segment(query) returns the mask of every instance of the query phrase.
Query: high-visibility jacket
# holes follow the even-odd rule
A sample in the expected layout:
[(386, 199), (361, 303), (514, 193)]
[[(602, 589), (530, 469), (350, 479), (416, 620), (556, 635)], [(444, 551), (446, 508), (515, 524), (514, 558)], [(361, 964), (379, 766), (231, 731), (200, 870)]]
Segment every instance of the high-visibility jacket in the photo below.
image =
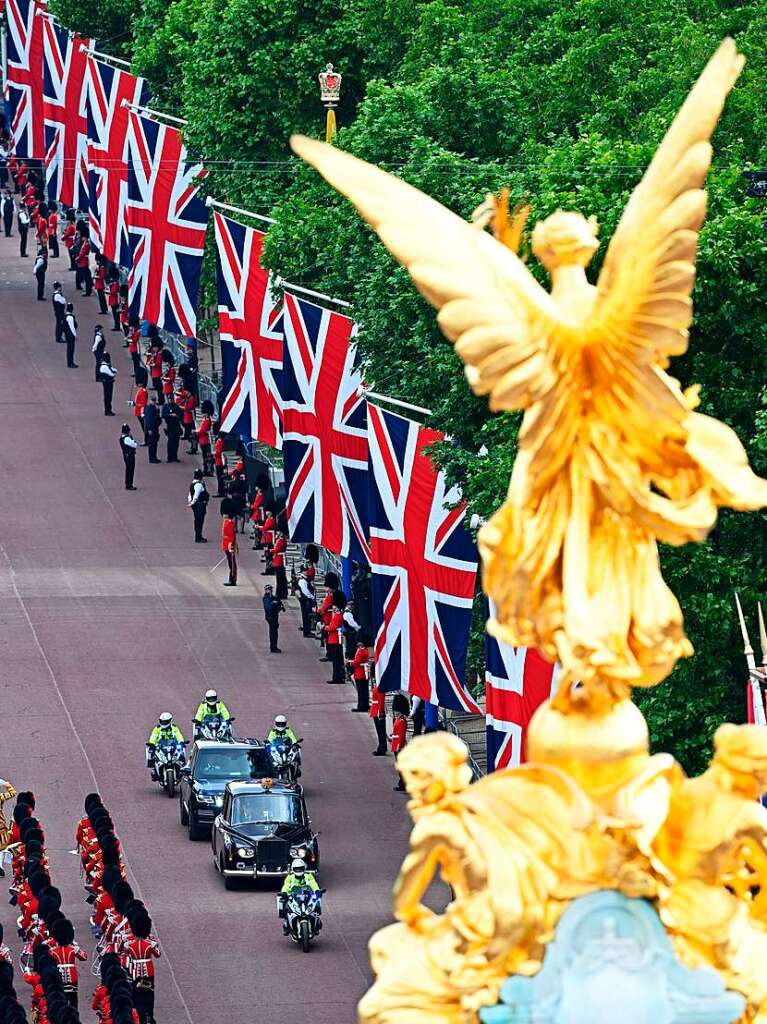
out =
[(206, 701), (202, 701), (199, 705), (195, 715), (195, 722), (201, 722), (207, 715), (218, 715), (225, 721), (231, 717), (228, 709), (224, 702), (219, 700), (212, 710)]
[(293, 888), (308, 888), (313, 891), (319, 891), (320, 887), (317, 882), (313, 872), (307, 870), (301, 878), (290, 873), (286, 877), (281, 890), (283, 894), (289, 895)]
[(277, 740), (288, 740), (293, 744), (298, 742), (297, 738), (292, 728), (288, 726), (285, 730), (279, 731), (273, 728), (267, 736), (267, 743)]
[(174, 724), (168, 727), (157, 725), (153, 728), (148, 741), (150, 744), (155, 745), (162, 740), (165, 741), (174, 740), (180, 743), (184, 743), (184, 738), (180, 728)]

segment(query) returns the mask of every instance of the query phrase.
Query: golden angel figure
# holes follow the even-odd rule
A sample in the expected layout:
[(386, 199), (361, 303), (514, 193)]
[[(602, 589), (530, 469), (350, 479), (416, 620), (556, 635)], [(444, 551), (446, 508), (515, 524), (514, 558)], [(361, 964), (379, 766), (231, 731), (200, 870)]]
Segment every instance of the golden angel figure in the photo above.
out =
[(683, 632), (681, 609), (660, 574), (657, 540), (676, 545), (703, 539), (714, 524), (718, 506), (752, 510), (767, 504), (767, 483), (753, 474), (736, 434), (717, 420), (695, 413), (696, 389), (684, 391), (666, 371), (670, 357), (687, 351), (698, 235), (705, 216), (706, 193), (701, 189), (713, 155), (709, 139), (744, 62), (730, 38), (722, 43), (685, 101), (628, 204), (608, 248), (596, 287), (588, 282), (585, 270), (598, 247), (596, 222), (577, 213), (558, 211), (535, 226), (531, 248), (551, 277), (551, 293), (542, 288), (512, 249), (404, 182), (333, 147), (302, 137), (293, 137), (292, 148), (352, 202), (410, 274), (418, 290), (439, 310), (438, 323), (465, 363), (468, 380), (476, 393), (488, 395), (492, 410), (525, 410), (507, 501), (479, 534), (485, 585), (497, 608), (491, 631), (510, 643), (534, 646), (564, 666), (564, 683), (581, 680), (583, 687), (560, 686), (557, 703), (604, 707), (625, 696), (631, 686), (652, 686), (693, 650)]

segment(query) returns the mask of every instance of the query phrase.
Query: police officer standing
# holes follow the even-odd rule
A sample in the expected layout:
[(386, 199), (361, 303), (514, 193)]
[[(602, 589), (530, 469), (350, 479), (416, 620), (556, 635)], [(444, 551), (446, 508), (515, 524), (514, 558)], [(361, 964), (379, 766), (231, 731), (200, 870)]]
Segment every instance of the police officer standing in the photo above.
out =
[(10, 192), (6, 192), (3, 199), (2, 205), (2, 209), (5, 237), (11, 237), (12, 233), (13, 219), (15, 211), (15, 206), (14, 201)]
[(47, 250), (41, 247), (38, 250), (35, 261), (33, 271), (37, 281), (37, 301), (44, 301), (45, 297), (44, 293), (47, 267)]
[(121, 430), (120, 444), (125, 466), (125, 490), (137, 490), (133, 484), (135, 469), (136, 450), (138, 445), (132, 436), (129, 424), (123, 424)]
[(206, 543), (207, 539), (202, 534), (208, 503), (210, 496), (206, 488), (203, 477), (202, 469), (195, 469), (193, 476), (193, 480), (189, 487), (188, 504), (192, 510), (194, 519), (195, 543)]
[(19, 207), (17, 219), (17, 226), (20, 238), (20, 257), (27, 257), (27, 239), (30, 221), (30, 217), (23, 203), (21, 203)]
[(74, 361), (74, 357), (75, 345), (77, 337), (77, 322), (74, 313), (74, 305), (70, 302), (66, 304), (66, 310), (64, 326), (64, 331), (67, 348), (67, 368), (76, 368), (79, 366)]
[(55, 342), (60, 343), (64, 343), (66, 308), (66, 300), (64, 296), (61, 283), (56, 281), (53, 286), (52, 302), (55, 321)]
[(308, 638), (312, 636), (312, 614), (316, 605), (316, 600), (314, 590), (306, 572), (304, 570), (299, 578), (298, 585), (302, 627), (303, 636)]
[(279, 624), (279, 615), (284, 610), (284, 606), (281, 600), (274, 595), (272, 585), (267, 583), (264, 588), (263, 603), (265, 618), (268, 624), (269, 631), (270, 653), (282, 653), (278, 646)]
[(118, 371), (112, 366), (110, 354), (105, 351), (99, 369), (99, 378), (102, 384), (103, 391), (104, 413), (107, 417), (115, 415), (112, 409), (112, 400), (115, 381)]

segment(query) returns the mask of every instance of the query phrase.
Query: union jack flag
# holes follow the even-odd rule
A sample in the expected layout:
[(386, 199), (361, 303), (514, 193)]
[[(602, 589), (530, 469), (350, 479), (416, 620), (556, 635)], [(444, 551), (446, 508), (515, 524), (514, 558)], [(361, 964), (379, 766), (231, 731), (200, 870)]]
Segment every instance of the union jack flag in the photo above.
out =
[(217, 264), (218, 314), (222, 356), (224, 397), (220, 415), (222, 432), (235, 432), (276, 448), (282, 448), (279, 382), (282, 369), (284, 339), (281, 308), (272, 300), (270, 274), (261, 266), (260, 259), (265, 234), (214, 212)]
[(70, 33), (51, 18), (44, 17), (44, 88), (45, 160), (47, 192), (50, 199), (61, 201), (64, 205), (85, 210), (88, 204), (88, 175), (87, 152), (88, 148), (87, 87), (89, 57), (86, 51), (88, 41)]
[(546, 661), (535, 649), (512, 646), (497, 640), (486, 633), (485, 656), (487, 757), (488, 771), (519, 765), (526, 759), (525, 744), (528, 725), (534, 713), (541, 704), (556, 694), (560, 666)]
[(145, 80), (92, 58), (90, 62), (88, 109), (89, 224), (91, 241), (107, 259), (123, 266), (130, 266), (130, 249), (125, 223), (125, 209), (128, 187), (128, 108), (123, 105), (123, 99), (134, 105), (147, 105), (150, 95)]
[(465, 508), (457, 488), (449, 488), (443, 473), (437, 470), (424, 449), (443, 438), (442, 434), (369, 404), (368, 417), (370, 472), (374, 483), (370, 532), (373, 616), (377, 629), (374, 649), (376, 678), (382, 691), (403, 689), (425, 701), (459, 711), (481, 713), (479, 708), (464, 687), (468, 641), (477, 571), (477, 548), (464, 524)]
[(131, 268), (128, 274), (130, 313), (171, 332), (194, 338), (196, 331), (196, 309), (207, 221), (207, 209), (203, 200), (198, 197), (198, 180), (205, 175), (202, 166), (188, 164), (186, 150), (179, 131), (130, 110), (128, 120), (129, 157), (128, 198), (125, 208), (125, 221), (131, 248)]
[(369, 560), (367, 533), (368, 467), (366, 408), (360, 375), (354, 368), (355, 349), (352, 340), (357, 326), (347, 317), (286, 293), (284, 300), (283, 320), (285, 337), (282, 393), (284, 466), (287, 491), (286, 503), (290, 536), (294, 541), (317, 543), (336, 553)]
[(6, 96), (13, 148), (17, 157), (27, 159), (43, 159), (45, 155), (43, 104), (43, 37), (45, 5), (31, 0), (8, 0), (6, 11), (7, 29), (7, 63)]

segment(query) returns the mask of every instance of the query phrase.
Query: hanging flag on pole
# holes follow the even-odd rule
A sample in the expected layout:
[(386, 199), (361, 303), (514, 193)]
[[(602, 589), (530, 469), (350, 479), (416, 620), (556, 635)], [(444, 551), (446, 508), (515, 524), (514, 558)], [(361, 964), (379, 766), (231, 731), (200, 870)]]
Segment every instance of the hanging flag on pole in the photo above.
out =
[(520, 765), (526, 758), (526, 732), (532, 716), (541, 704), (556, 694), (560, 666), (547, 662), (535, 649), (510, 646), (485, 633), (485, 688), (487, 747), (487, 771)]
[(354, 367), (355, 351), (352, 341), (357, 325), (348, 317), (286, 292), (283, 312), (284, 346), (282, 394), (284, 467), (287, 492), (286, 504), (290, 536), (293, 541), (320, 544), (336, 554), (369, 561), (368, 538), (368, 461), (366, 407), (360, 375)]
[(45, 159), (45, 148), (43, 108), (43, 32), (45, 19), (41, 14), (45, 9), (44, 5), (31, 0), (8, 0), (6, 8), (7, 36), (7, 69), (6, 94), (13, 151), (19, 159)]
[[(765, 671), (757, 669), (753, 650), (748, 633), (738, 593), (735, 591), (735, 600), (739, 623), (744, 644), (744, 653), (746, 658), (748, 671), (748, 680), (746, 688), (747, 720), (750, 724), (767, 725), (767, 715), (765, 709), (765, 705), (761, 690), (761, 679)], [(767, 638), (764, 634), (764, 626), (761, 605), (759, 608), (760, 638), (762, 642), (763, 661), (767, 661)]]
[(436, 469), (425, 449), (444, 438), (442, 434), (368, 403), (369, 462), (373, 494), (370, 530), (373, 617), (377, 633), (374, 646), (376, 680), (381, 691), (405, 690), (427, 702), (458, 711), (481, 713), (479, 708), (464, 686), (468, 643), (478, 562), (475, 542), (464, 524), (465, 507), (458, 489), (448, 487), (444, 474)]
[(260, 258), (265, 234), (237, 222), (214, 211), (217, 266), (218, 311), (223, 371), (223, 398), (220, 416), (222, 432), (233, 432), (276, 448), (282, 447), (279, 381), (282, 370), (284, 336), (281, 309), (272, 299), (270, 274), (261, 266)]
[(72, 34), (48, 17), (41, 17), (44, 27), (43, 39), (45, 154), (46, 184), (48, 197), (71, 207), (86, 210), (88, 205), (88, 129), (87, 104), (89, 56), (83, 47), (88, 42)]
[(88, 205), (91, 241), (107, 259), (126, 267), (130, 267), (130, 250), (125, 222), (125, 209), (128, 187), (128, 109), (122, 102), (145, 105), (151, 96), (145, 80), (91, 57), (88, 84), (88, 145), (87, 156), (89, 172)]
[(131, 268), (129, 274), (129, 301), (131, 313), (169, 331), (191, 338), (196, 335), (196, 310), (207, 221), (207, 207), (198, 195), (199, 179), (205, 175), (201, 164), (191, 165), (179, 131), (141, 115), (130, 108), (128, 124), (129, 153), (128, 198), (125, 208), (125, 221), (131, 249)]

